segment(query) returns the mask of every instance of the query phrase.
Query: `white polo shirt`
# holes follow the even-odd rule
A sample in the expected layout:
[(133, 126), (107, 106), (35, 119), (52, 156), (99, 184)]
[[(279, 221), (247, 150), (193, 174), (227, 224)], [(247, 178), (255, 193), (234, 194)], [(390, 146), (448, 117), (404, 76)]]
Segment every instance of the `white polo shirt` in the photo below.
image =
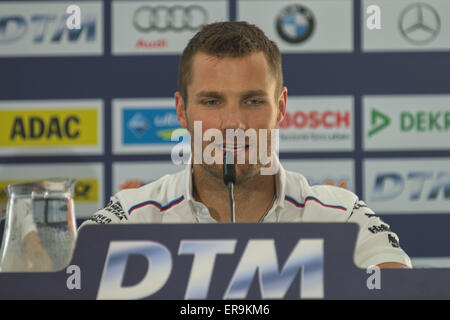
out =
[[(399, 262), (412, 268), (410, 258), (400, 247), (397, 235), (391, 231), (389, 225), (385, 223), (353, 193), (345, 189), (332, 186), (310, 186), (303, 175), (285, 170), (280, 164), (276, 179), (276, 185), (277, 195), (272, 207), (261, 222), (355, 222), (360, 226), (354, 257), (355, 264), (360, 268), (364, 268), (386, 262)], [(218, 223), (211, 216), (207, 207), (193, 198), (192, 193), (192, 173), (191, 165), (187, 165), (186, 169), (175, 174), (166, 175), (155, 181), (136, 189), (129, 189), (123, 190), (111, 197), (111, 201), (82, 225), (95, 223)]]

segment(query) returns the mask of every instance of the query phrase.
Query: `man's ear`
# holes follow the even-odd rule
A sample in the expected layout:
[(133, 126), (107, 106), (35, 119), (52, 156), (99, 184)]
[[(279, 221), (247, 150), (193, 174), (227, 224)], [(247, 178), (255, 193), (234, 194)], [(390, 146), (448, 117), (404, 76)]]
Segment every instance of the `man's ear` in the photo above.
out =
[(281, 91), (280, 95), (278, 99), (278, 109), (277, 124), (279, 125), (283, 120), (286, 114), (287, 98), (287, 87), (283, 87)]
[(174, 96), (177, 113), (177, 118), (180, 124), (183, 128), (187, 128), (187, 121), (185, 104), (184, 100), (180, 92), (176, 91)]

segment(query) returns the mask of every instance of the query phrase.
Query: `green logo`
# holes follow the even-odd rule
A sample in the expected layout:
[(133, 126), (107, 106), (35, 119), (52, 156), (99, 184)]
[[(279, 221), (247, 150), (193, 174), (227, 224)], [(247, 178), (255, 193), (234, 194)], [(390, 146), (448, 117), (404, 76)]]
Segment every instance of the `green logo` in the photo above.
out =
[(371, 109), (371, 129), (368, 133), (368, 137), (370, 137), (385, 128), (389, 125), (391, 121), (389, 117), (375, 109)]

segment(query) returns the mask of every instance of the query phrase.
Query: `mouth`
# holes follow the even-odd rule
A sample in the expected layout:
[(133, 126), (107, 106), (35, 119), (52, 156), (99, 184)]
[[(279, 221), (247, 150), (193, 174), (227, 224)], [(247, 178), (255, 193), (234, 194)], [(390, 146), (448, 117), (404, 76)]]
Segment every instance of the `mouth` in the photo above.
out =
[(224, 152), (231, 152), (235, 154), (236, 155), (242, 152), (244, 152), (248, 150), (249, 149), (249, 145), (248, 144), (242, 145), (228, 145), (224, 144), (226, 145), (216, 145), (216, 148), (221, 151)]

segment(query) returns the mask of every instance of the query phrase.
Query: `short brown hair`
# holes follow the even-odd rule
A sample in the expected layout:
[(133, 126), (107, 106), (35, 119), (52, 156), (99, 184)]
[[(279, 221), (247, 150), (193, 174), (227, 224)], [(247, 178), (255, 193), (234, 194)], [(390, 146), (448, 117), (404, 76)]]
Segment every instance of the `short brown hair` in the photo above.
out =
[(276, 94), (280, 91), (283, 83), (281, 56), (279, 49), (275, 43), (268, 38), (261, 29), (254, 25), (241, 21), (235, 21), (231, 22), (219, 22), (206, 25), (190, 40), (183, 52), (179, 63), (178, 82), (178, 86), (186, 107), (187, 101), (187, 87), (192, 78), (192, 60), (196, 53), (201, 52), (220, 58), (230, 57), (232, 58), (243, 57), (256, 52), (263, 52), (267, 60), (270, 69), (273, 73), (277, 82), (276, 90)]

